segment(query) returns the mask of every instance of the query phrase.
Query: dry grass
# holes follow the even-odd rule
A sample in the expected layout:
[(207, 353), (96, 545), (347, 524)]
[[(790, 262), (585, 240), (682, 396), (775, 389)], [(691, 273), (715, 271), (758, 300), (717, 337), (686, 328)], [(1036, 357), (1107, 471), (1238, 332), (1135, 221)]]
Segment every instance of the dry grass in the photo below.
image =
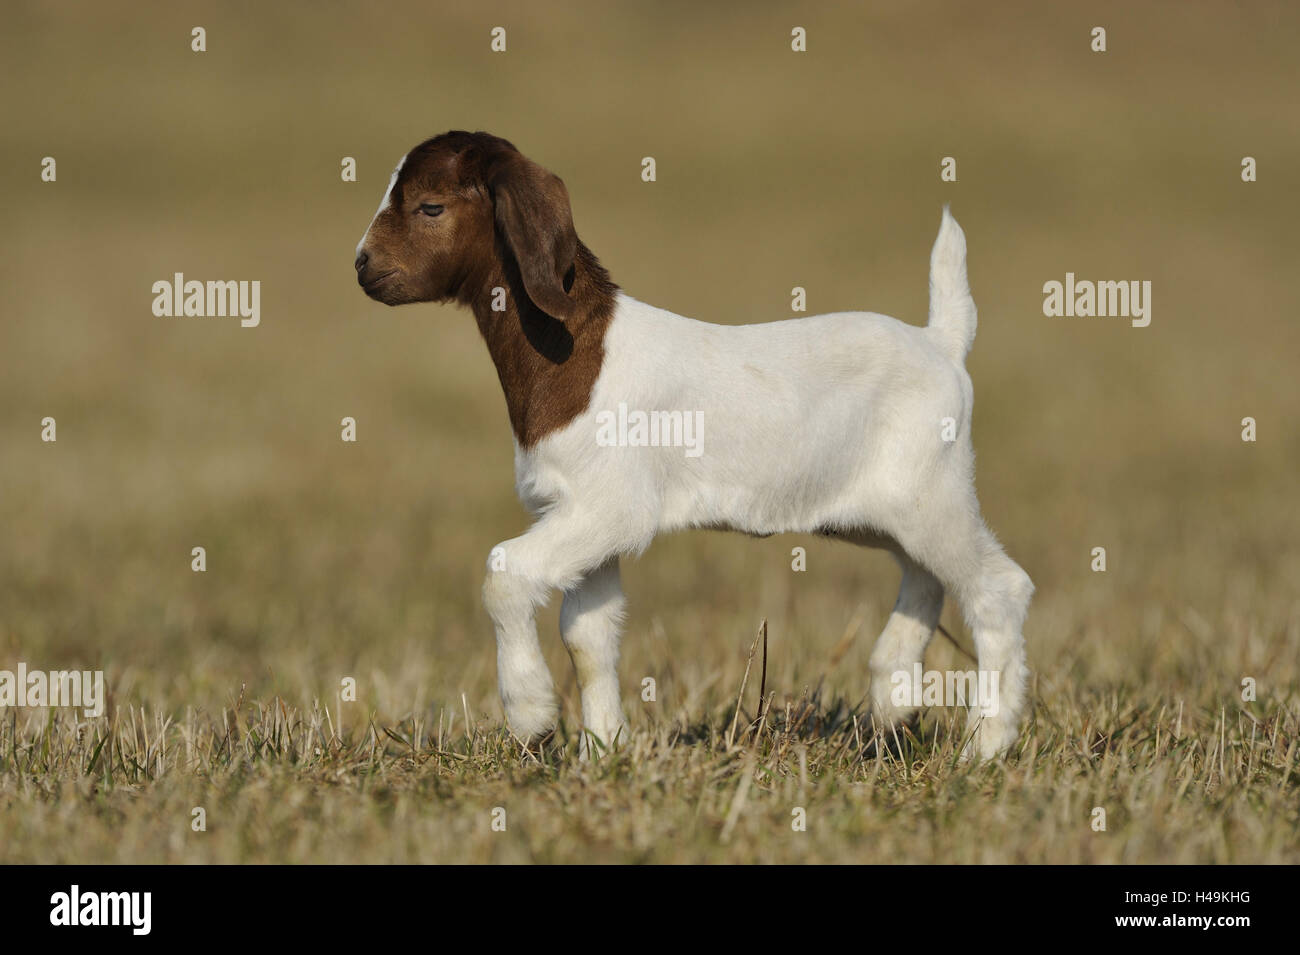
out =
[[(871, 727), (843, 700), (825, 701), (815, 694), (770, 704), (757, 721), (722, 706), (695, 723), (667, 722), (637, 730), (627, 747), (592, 764), (577, 764), (566, 729), (539, 753), (529, 752), (496, 726), (446, 709), (384, 725), (361, 716), (357, 728), (339, 730), (339, 718), (316, 704), (304, 711), (280, 699), (235, 701), (217, 714), (170, 715), (133, 706), (87, 724), (64, 718), (10, 720), (0, 731), (5, 799), (23, 807), (23, 829), (76, 834), (50, 843), (22, 837), (7, 846), (7, 862), (693, 862), (1141, 862), (1296, 862), (1297, 725), (1294, 713), (1267, 707), (1212, 710), (1117, 690), (1053, 696), (1038, 703), (1035, 720), (1014, 756), (1003, 766), (959, 762), (961, 720), (950, 719), (873, 745)], [(1094, 807), (1106, 809), (1106, 832), (1091, 829)], [(206, 832), (191, 829), (195, 806), (205, 809)]]
[[(1294, 42), (1300, 17), (1292, 7), (1029, 4), (818, 8), (657, 6), (656, 13), (508, 5), (484, 15), (414, 3), (400, 19), (347, 6), (94, 8), (20, 4), (7, 19), (0, 54), (10, 71), (0, 132), (0, 195), (12, 241), (0, 261), (6, 305), (0, 348), (0, 668), (103, 668), (112, 699), (106, 717), (77, 723), (69, 711), (0, 710), (0, 861), (801, 861), (1300, 862), (1300, 510), (1297, 506), (1295, 204), (1287, 171), (1300, 165)], [(1014, 756), (1001, 765), (957, 764), (954, 710), (930, 711), (915, 736), (876, 749), (862, 720), (870, 642), (891, 606), (898, 576), (887, 559), (828, 541), (696, 534), (665, 539), (625, 570), (631, 615), (621, 671), (634, 732), (629, 750), (591, 766), (572, 761), (576, 693), (550, 607), (540, 622), (566, 707), (565, 726), (547, 752), (528, 757), (500, 730), (490, 626), (477, 597), (487, 552), (526, 524), (512, 493), (510, 438), (495, 375), (467, 316), (429, 306), (386, 311), (357, 292), (349, 260), (397, 158), (416, 138), (454, 126), (500, 132), (566, 178), (580, 232), (630, 294), (686, 314), (732, 322), (786, 316), (791, 286), (807, 287), (811, 311), (866, 307), (922, 322), (929, 250), (942, 201), (951, 201), (967, 232), (981, 327), (973, 355), (980, 495), (993, 528), (1039, 586), (1027, 628), (1035, 710)], [(153, 318), (150, 284), (173, 273), (263, 281), (262, 327)], [(1154, 282), (1152, 326), (1043, 317), (1041, 284), (1065, 273)], [(728, 743), (754, 628), (769, 619), (766, 719)], [(510, 53), (493, 60), (485, 39), (497, 20), (510, 28)], [(936, 640), (928, 667), (967, 667), (961, 652)], [(1111, 51), (1100, 58), (1085, 49), (1094, 22), (1109, 26)], [(811, 37), (804, 59), (785, 52), (792, 21)], [(758, 679), (751, 673), (739, 726), (757, 712)], [(188, 52), (189, 28), (208, 26), (209, 53)], [(358, 157), (361, 182), (338, 182), (341, 156)], [(1259, 157), (1260, 182), (1239, 182), (1240, 156)], [(940, 156), (958, 156), (959, 182), (938, 182)], [(59, 158), (58, 183), (37, 181), (42, 155)], [(341, 416), (358, 418), (360, 442), (339, 442)], [(639, 181), (641, 156), (658, 157), (659, 183)], [(38, 441), (43, 416), (58, 418), (58, 443)], [(208, 572), (190, 572), (190, 547), (207, 547)], [(1258, 443), (1238, 439), (1245, 415), (1259, 420)], [(808, 571), (791, 572), (791, 547), (807, 547)], [(1107, 573), (1089, 571), (1094, 546), (1108, 549)], [(357, 680), (357, 702), (338, 700), (343, 678)], [(657, 680), (657, 702), (638, 698), (645, 676)], [(206, 808), (207, 832), (190, 830), (193, 807)], [(943, 624), (970, 646), (952, 606)], [(1241, 701), (1245, 677), (1258, 682), (1258, 702)], [(506, 832), (491, 830), (492, 808), (506, 808)], [(791, 830), (794, 807), (807, 809), (807, 831)], [(1091, 829), (1093, 807), (1107, 810), (1107, 831)]]

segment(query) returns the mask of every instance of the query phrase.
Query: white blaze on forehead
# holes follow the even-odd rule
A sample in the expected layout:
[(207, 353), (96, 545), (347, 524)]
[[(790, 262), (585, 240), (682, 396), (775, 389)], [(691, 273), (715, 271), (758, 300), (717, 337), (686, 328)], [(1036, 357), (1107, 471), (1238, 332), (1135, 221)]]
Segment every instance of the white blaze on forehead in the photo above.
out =
[(359, 256), (375, 220), (387, 209), (391, 206), (393, 190), (406, 160), (404, 155), (391, 175), (387, 189), (379, 206), (362, 238), (358, 244), (356, 252)]
[(394, 170), (391, 176), (389, 184), (380, 206), (380, 211), (388, 207), (391, 203), (393, 189), (404, 166), (407, 156), (403, 156)]

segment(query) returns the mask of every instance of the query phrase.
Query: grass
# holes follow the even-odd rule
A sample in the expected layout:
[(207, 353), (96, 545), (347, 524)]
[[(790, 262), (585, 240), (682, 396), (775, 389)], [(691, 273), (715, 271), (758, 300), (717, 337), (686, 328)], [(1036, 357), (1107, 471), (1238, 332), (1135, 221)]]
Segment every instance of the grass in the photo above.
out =
[[(773, 693), (758, 720), (753, 685), (748, 707), (714, 707), (693, 723), (670, 721), (636, 730), (626, 746), (591, 763), (577, 763), (568, 727), (538, 752), (530, 752), (491, 721), (449, 709), (382, 724), (359, 712), (351, 729), (317, 701), (304, 710), (281, 699), (236, 700), (218, 712), (173, 715), (132, 705), (102, 720), (80, 723), (65, 717), (7, 721), (0, 731), (5, 800), (24, 805), (24, 826), (76, 833), (48, 845), (24, 838), (6, 852), (9, 862), (533, 862), (1118, 863), (1146, 861), (1295, 863), (1297, 726), (1294, 714), (1277, 707), (1232, 707), (1144, 697), (1128, 690), (1061, 693), (1039, 701), (1033, 722), (1012, 757), (1000, 764), (960, 762), (961, 719), (934, 720), (874, 746), (871, 725), (848, 701), (808, 693), (781, 701)], [(1097, 808), (1104, 810), (1104, 831), (1093, 829)], [(203, 831), (194, 830), (197, 807), (203, 808)]]
[[(949, 862), (1300, 862), (1300, 549), (1294, 264), (1300, 256), (1287, 171), (1300, 163), (1294, 8), (1262, 2), (1246, 16), (1219, 4), (884, 5), (609, 8), (505, 4), (486, 13), (424, 4), (380, 16), (348, 7), (16, 6), (0, 39), (0, 58), (22, 82), (4, 84), (0, 197), (14, 241), (0, 261), (6, 308), (0, 343), (0, 669), (103, 669), (109, 697), (106, 715), (86, 721), (70, 710), (0, 709), (0, 862), (684, 861)], [(577, 694), (551, 605), (538, 623), (566, 710), (553, 744), (529, 755), (502, 731), (490, 625), (478, 597), (489, 550), (527, 526), (513, 493), (511, 441), (495, 374), (468, 316), (432, 305), (385, 311), (357, 291), (349, 260), (400, 155), (420, 137), (454, 127), (496, 131), (565, 177), (580, 234), (633, 296), (722, 323), (786, 318), (793, 285), (808, 289), (810, 312), (863, 307), (923, 322), (929, 247), (945, 201), (966, 228), (980, 329), (972, 356), (979, 491), (988, 521), (1038, 586), (1026, 629), (1034, 709), (1013, 754), (996, 765), (958, 763), (961, 710), (930, 709), (914, 732), (875, 747), (865, 707), (869, 648), (895, 597), (898, 573), (886, 558), (817, 538), (665, 537), (623, 571), (630, 604), (621, 671), (630, 745), (593, 765), (574, 761)], [(262, 325), (153, 318), (151, 283), (179, 271), (200, 279), (262, 280)], [(1152, 325), (1043, 317), (1041, 285), (1065, 275), (1153, 281)], [(926, 667), (967, 669), (964, 650), (937, 639)], [(756, 627), (768, 620), (766, 679), (746, 670)], [(509, 52), (492, 58), (486, 38), (498, 20), (509, 28)], [(794, 16), (810, 31), (807, 55), (786, 52)], [(967, 649), (971, 639), (950, 605), (942, 624)], [(1110, 31), (1106, 55), (1086, 49), (1096, 22)], [(1259, 158), (1259, 182), (1240, 182), (1241, 156)], [(208, 27), (209, 52), (188, 51), (193, 25)], [(340, 157), (358, 159), (359, 182), (339, 181)], [(938, 180), (943, 155), (958, 158), (958, 182)], [(338, 440), (343, 415), (357, 418), (358, 443)], [(658, 158), (659, 182), (640, 181), (642, 156)], [(58, 158), (57, 183), (39, 181), (44, 155)], [(43, 417), (58, 419), (58, 442), (39, 441)], [(1244, 416), (1258, 420), (1258, 442), (1240, 441)], [(202, 545), (208, 570), (191, 572), (191, 548)], [(807, 571), (791, 569), (793, 547), (807, 548)]]

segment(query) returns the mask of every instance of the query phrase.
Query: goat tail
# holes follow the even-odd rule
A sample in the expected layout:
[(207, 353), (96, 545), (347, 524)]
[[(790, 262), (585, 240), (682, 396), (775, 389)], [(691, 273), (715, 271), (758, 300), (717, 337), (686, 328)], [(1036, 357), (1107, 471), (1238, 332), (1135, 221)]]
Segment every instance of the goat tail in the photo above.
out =
[(964, 233), (945, 204), (939, 232), (932, 250), (930, 273), (930, 298), (928, 328), (939, 347), (956, 362), (963, 363), (974, 341), (977, 322), (977, 310), (969, 288), (966, 266), (966, 243)]

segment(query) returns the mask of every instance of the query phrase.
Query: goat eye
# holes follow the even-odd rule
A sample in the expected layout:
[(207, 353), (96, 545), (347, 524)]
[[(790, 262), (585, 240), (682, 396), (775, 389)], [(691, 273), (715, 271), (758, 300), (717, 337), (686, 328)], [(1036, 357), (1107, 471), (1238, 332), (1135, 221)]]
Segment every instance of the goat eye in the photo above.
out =
[(443, 205), (428, 203), (422, 203), (419, 210), (424, 214), (431, 217), (435, 217), (441, 214), (444, 210)]

